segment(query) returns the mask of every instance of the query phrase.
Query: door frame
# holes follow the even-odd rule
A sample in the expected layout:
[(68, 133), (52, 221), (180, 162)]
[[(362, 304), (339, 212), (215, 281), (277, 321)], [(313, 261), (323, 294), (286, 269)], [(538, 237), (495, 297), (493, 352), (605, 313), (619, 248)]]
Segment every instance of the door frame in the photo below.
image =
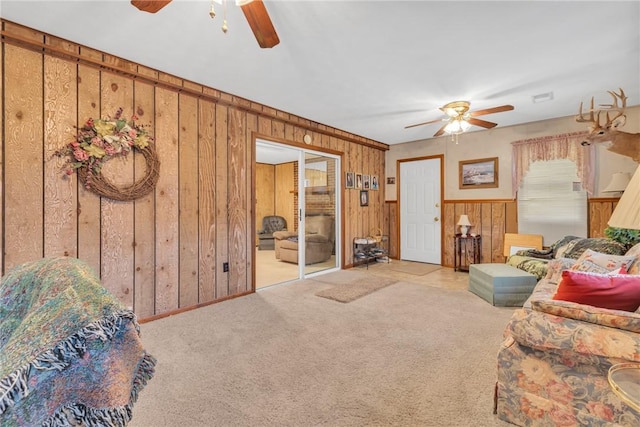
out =
[[(336, 263), (335, 267), (320, 271), (306, 274), (304, 262), (298, 262), (298, 278), (293, 280), (298, 280), (343, 269), (344, 263), (344, 253), (343, 249), (344, 233), (343, 223), (344, 219), (343, 204), (344, 200), (342, 168), (344, 153), (322, 147), (312, 146), (288, 140), (271, 137), (254, 132), (251, 137), (253, 150), (251, 195), (251, 230), (253, 253), (253, 260), (251, 269), (252, 279), (252, 291), (256, 292), (256, 235), (257, 231), (256, 218), (256, 205), (257, 201), (256, 188), (256, 157), (257, 145), (259, 141), (269, 144), (281, 145), (299, 151), (299, 157), (304, 162), (305, 153), (315, 153), (321, 155), (328, 155), (336, 158), (335, 221), (335, 241)], [(301, 218), (305, 201), (303, 191), (298, 200), (298, 227), (305, 227), (304, 218)], [(298, 194), (301, 187), (304, 191), (304, 184), (300, 174), (304, 172), (304, 168), (298, 167)], [(299, 243), (304, 246), (304, 234)]]
[(402, 163), (414, 162), (428, 160), (439, 159), (440, 163), (440, 204), (441, 210), (440, 221), (440, 238), (441, 256), (440, 265), (444, 265), (444, 225), (442, 219), (442, 211), (444, 203), (444, 178), (445, 174), (444, 167), (444, 154), (439, 154), (437, 155), (433, 155), (402, 159), (396, 160), (396, 173), (397, 177), (396, 188), (396, 197), (398, 209), (397, 215), (398, 221), (396, 232), (396, 237), (398, 244), (398, 259), (402, 260), (401, 223), (401, 215), (400, 211), (401, 207), (401, 178), (400, 169)]

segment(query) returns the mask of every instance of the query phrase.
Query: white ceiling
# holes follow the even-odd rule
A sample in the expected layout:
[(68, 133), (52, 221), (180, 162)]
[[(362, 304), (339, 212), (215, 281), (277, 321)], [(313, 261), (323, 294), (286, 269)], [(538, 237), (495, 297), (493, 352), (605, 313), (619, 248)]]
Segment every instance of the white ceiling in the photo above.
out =
[[(259, 49), (240, 9), (230, 0), (227, 8), (228, 34), (221, 32), (223, 7), (218, 5), (215, 21), (208, 16), (210, 1), (175, 0), (155, 15), (139, 11), (126, 0), (100, 1), (0, 1), (0, 17), (122, 57), (304, 118), (389, 144), (393, 144), (429, 138), (439, 129), (439, 123), (404, 130), (404, 126), (443, 117), (437, 107), (454, 100), (470, 100), (472, 110), (512, 103), (516, 110), (480, 117), (507, 126), (576, 114), (580, 101), (610, 102), (608, 91), (623, 87), (628, 96), (628, 106), (640, 104), (640, 1), (466, 1), (269, 1), (265, 3), (282, 43), (271, 49)], [(553, 101), (533, 103), (532, 96), (553, 92)]]

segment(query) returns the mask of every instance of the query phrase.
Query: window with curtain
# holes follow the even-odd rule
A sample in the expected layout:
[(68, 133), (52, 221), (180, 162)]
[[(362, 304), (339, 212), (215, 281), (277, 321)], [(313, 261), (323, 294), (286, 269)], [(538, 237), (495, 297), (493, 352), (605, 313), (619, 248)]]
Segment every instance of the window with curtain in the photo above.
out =
[(522, 177), (521, 184), (518, 190), (518, 223), (519, 233), (528, 234), (542, 234), (544, 238), (544, 245), (549, 245), (567, 235), (586, 237), (588, 232), (587, 219), (587, 193), (578, 177), (578, 169), (573, 161), (566, 159), (557, 159), (546, 161), (536, 161), (530, 164), (528, 172)]

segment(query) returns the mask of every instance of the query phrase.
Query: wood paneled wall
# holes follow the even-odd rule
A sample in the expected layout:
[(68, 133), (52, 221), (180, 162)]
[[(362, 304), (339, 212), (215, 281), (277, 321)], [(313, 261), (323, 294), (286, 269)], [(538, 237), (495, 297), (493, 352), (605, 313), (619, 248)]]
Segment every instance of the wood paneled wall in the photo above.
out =
[(589, 237), (606, 237), (604, 231), (608, 227), (607, 223), (619, 200), (619, 198), (592, 198), (594, 199), (589, 199), (588, 204)]
[(277, 215), (275, 207), (275, 166), (270, 164), (258, 163), (256, 165), (256, 229), (259, 230), (262, 228), (262, 221), (265, 216)]
[(443, 265), (454, 266), (454, 257), (453, 250), (455, 233), (459, 232), (457, 223), (461, 214), (467, 214), (472, 225), (470, 232), (480, 234), (482, 238), (481, 245), (481, 263), (497, 263), (504, 262), (503, 247), (504, 232), (512, 232), (517, 233), (517, 203), (512, 200), (457, 200), (444, 202), (442, 213), (443, 235)]
[[(504, 261), (503, 250), (503, 243), (504, 233), (518, 233), (517, 210), (517, 203), (513, 200), (472, 200), (460, 201), (444, 201), (442, 216), (443, 238), (443, 266), (453, 267), (454, 263), (453, 249), (454, 245), (454, 236), (458, 231), (457, 222), (461, 214), (467, 214), (473, 226), (471, 232), (482, 235), (481, 263), (499, 263)], [(605, 237), (604, 230), (607, 226), (607, 222), (619, 199), (609, 198), (594, 198), (588, 200), (588, 227), (589, 233), (588, 237)], [(399, 218), (398, 205), (396, 201), (385, 202), (385, 231), (392, 236), (390, 254), (392, 258), (399, 258)]]
[[(388, 146), (243, 99), (6, 21), (1, 19), (0, 82), (0, 129), (3, 133), (0, 192), (3, 196), (0, 267), (3, 274), (14, 265), (43, 257), (70, 256), (85, 260), (100, 274), (103, 284), (143, 319), (252, 292), (255, 243), (255, 137), (306, 147), (302, 142), (305, 134), (312, 136), (312, 149), (343, 154), (344, 168), (384, 176), (384, 155)], [(66, 178), (61, 169), (65, 161), (52, 154), (74, 138), (76, 128), (88, 119), (111, 116), (121, 106), (127, 119), (135, 113), (156, 139), (156, 148), (161, 165), (159, 181), (154, 193), (132, 202), (119, 202), (100, 197), (80, 186), (75, 175)], [(369, 208), (360, 208), (356, 191), (346, 191), (343, 198), (345, 256), (350, 256), (351, 240), (383, 222), (382, 191), (372, 192)], [(119, 184), (130, 183), (144, 172), (144, 160), (136, 156), (123, 162), (110, 161), (103, 172)], [(223, 272), (222, 264), (229, 262), (229, 272)]]

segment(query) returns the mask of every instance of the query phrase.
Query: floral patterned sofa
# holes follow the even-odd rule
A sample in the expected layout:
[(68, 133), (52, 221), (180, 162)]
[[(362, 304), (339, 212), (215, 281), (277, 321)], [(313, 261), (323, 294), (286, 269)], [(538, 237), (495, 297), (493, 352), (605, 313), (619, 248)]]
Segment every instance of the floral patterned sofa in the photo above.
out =
[[(547, 261), (544, 275), (523, 307), (515, 311), (505, 330), (503, 343), (498, 354), (498, 373), (496, 387), (495, 411), (500, 419), (522, 426), (640, 426), (640, 414), (625, 403), (612, 391), (607, 378), (609, 367), (622, 362), (640, 362), (640, 291), (640, 244), (631, 248), (623, 256), (604, 254), (586, 249), (578, 259), (560, 257)], [(591, 304), (558, 299), (563, 282), (581, 275), (588, 280), (627, 281), (635, 293), (633, 299), (626, 296), (622, 302), (626, 303), (637, 297), (632, 304), (635, 310), (597, 307)], [(604, 301), (607, 297), (598, 297), (597, 302)]]

